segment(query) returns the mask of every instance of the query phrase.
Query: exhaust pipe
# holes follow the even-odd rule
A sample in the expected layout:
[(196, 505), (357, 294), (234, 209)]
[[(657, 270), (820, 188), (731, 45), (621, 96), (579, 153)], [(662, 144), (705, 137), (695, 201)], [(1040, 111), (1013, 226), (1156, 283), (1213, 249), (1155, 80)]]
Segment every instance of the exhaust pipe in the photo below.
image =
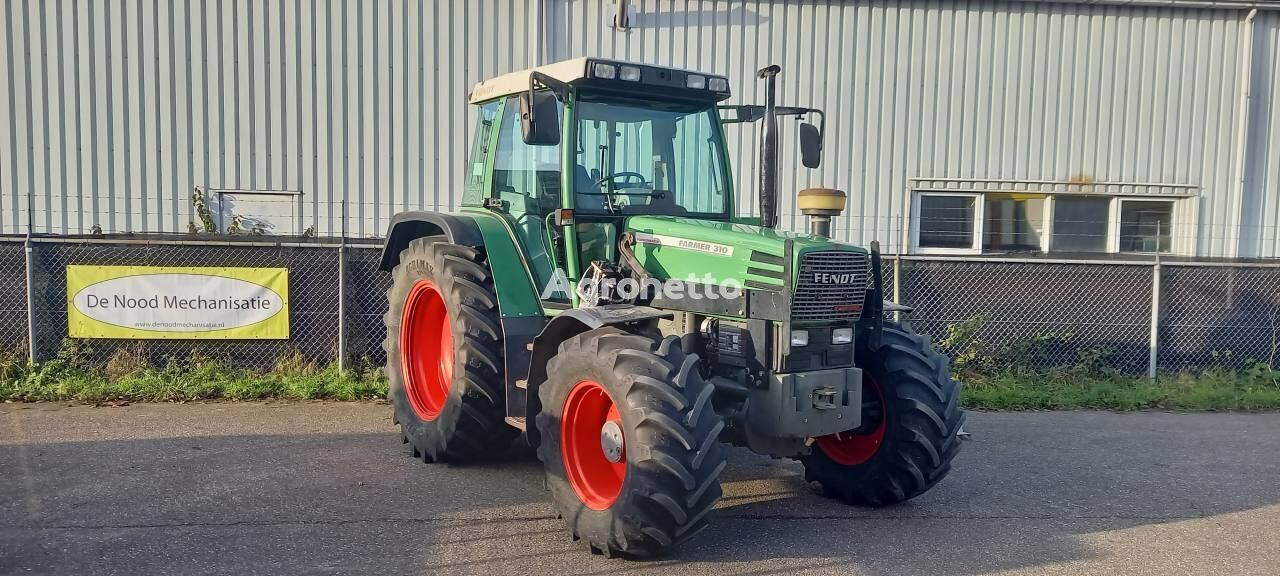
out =
[(775, 229), (778, 223), (777, 214), (778, 197), (777, 182), (778, 148), (778, 128), (776, 114), (776, 77), (782, 69), (777, 65), (771, 65), (757, 71), (757, 77), (765, 81), (765, 105), (761, 135), (760, 184), (759, 196), (761, 226)]

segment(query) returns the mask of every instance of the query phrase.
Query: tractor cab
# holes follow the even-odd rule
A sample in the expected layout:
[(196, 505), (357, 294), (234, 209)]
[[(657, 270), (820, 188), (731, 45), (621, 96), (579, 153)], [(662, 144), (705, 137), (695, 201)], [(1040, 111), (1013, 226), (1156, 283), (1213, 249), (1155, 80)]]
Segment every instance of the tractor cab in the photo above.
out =
[[(766, 144), (776, 157), (776, 115), (823, 117), (821, 111), (805, 108), (721, 105), (731, 94), (725, 77), (650, 65), (583, 58), (501, 76), (475, 85), (470, 98), (483, 116), (473, 147), (471, 178), (482, 185), (469, 188), (463, 205), (482, 206), (508, 214), (530, 263), (535, 282), (539, 287), (552, 285), (558, 272), (571, 284), (580, 281), (592, 262), (618, 262), (616, 245), (632, 217), (698, 220), (707, 223), (737, 223), (745, 236), (757, 236), (760, 231), (742, 228), (752, 224), (772, 228), (776, 221), (775, 159), (762, 170), (762, 184), (774, 191), (762, 195), (761, 217), (738, 216), (723, 125), (764, 120)], [(816, 167), (820, 157), (821, 131), (811, 123), (799, 126), (804, 166)], [(548, 293), (548, 304), (579, 304), (576, 294), (561, 283)], [(777, 68), (765, 70), (771, 84)]]
[[(509, 215), (539, 288), (554, 284), (556, 272), (575, 282), (592, 261), (610, 261), (618, 257), (614, 246), (629, 216), (661, 216), (728, 221), (733, 213), (732, 183), (716, 104), (730, 96), (726, 78), (659, 67), (583, 58), (509, 74), (477, 84), (470, 99), (480, 107), (482, 119), (473, 148), (472, 179), (489, 180), (489, 185), (476, 187), (463, 205), (484, 205)], [(575, 295), (561, 283), (547, 294), (549, 303), (572, 304)], [(492, 194), (483, 198), (484, 187)]]

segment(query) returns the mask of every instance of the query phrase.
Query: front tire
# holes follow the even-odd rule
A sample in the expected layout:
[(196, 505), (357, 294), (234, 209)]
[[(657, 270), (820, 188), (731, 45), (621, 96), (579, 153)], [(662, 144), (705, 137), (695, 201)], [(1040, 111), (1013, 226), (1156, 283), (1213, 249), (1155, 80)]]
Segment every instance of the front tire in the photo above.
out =
[(611, 327), (594, 329), (565, 341), (548, 364), (548, 378), (538, 389), (543, 409), (536, 419), (542, 438), (537, 452), (544, 465), (557, 513), (566, 521), (574, 539), (586, 540), (592, 552), (635, 557), (654, 556), (698, 533), (721, 494), (719, 478), (725, 466), (726, 450), (718, 439), (724, 424), (711, 405), (713, 387), (700, 376), (697, 355), (686, 355), (674, 335), (659, 342)]
[(815, 438), (811, 453), (801, 458), (807, 480), (819, 482), (826, 494), (852, 505), (881, 506), (903, 502), (929, 490), (946, 476), (960, 447), (959, 433), (966, 416), (959, 406), (959, 385), (950, 377), (948, 359), (933, 349), (927, 337), (917, 334), (904, 324), (885, 323), (880, 348), (873, 350), (859, 346), (856, 359), (864, 371), (863, 426), (843, 433)]
[(425, 461), (467, 462), (490, 459), (504, 450), (518, 431), (505, 424), (502, 338), (496, 298), (488, 265), (481, 252), (473, 248), (450, 244), (440, 237), (415, 238), (400, 255), (400, 263), (393, 271), (393, 285), (387, 294), (389, 305), (384, 320), (387, 335), (383, 345), (387, 353), (388, 398), (393, 407), (393, 421), (400, 425), (402, 441), (411, 446), (412, 455)]

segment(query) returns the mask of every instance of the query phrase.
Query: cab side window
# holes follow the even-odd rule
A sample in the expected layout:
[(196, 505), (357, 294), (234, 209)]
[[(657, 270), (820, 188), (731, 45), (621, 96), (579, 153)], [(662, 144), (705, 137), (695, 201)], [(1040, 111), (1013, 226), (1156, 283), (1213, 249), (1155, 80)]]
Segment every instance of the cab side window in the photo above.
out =
[[(501, 119), (493, 167), (492, 196), (502, 201), (519, 241), (523, 245), (533, 277), (540, 285), (535, 287), (540, 291), (551, 282), (555, 266), (548, 250), (550, 239), (545, 224), (546, 216), (560, 205), (560, 146), (533, 146), (524, 143), (521, 130), (519, 98), (514, 96), (507, 99)], [(558, 116), (563, 114), (563, 108), (557, 108)]]
[[(513, 96), (508, 99), (504, 110), (494, 163), (493, 186), (494, 195), (505, 202), (512, 213), (545, 214), (559, 206), (560, 182), (560, 146), (533, 146), (524, 143), (521, 132), (519, 99)], [(557, 112), (562, 114), (562, 109), (558, 107)]]
[(488, 156), (491, 137), (497, 123), (497, 113), (500, 102), (496, 100), (479, 106), (476, 129), (473, 135), (465, 177), (463, 205), (479, 206), (482, 202), (485, 188), (485, 167)]

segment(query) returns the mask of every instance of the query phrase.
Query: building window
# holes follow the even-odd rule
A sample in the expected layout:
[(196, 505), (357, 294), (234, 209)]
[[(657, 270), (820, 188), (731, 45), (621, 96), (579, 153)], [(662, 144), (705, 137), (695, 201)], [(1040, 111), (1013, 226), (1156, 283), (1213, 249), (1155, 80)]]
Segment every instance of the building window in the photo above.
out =
[(1165, 201), (1151, 201), (1122, 199), (1120, 203), (1120, 217), (1118, 237), (1120, 252), (1169, 252), (1172, 246), (1171, 237), (1173, 217), (1173, 203)]
[(983, 251), (1037, 251), (1041, 249), (1045, 226), (1044, 215), (1048, 196), (1041, 194), (985, 194), (985, 219)]
[(1175, 248), (1175, 225), (1179, 199), (1164, 199), (1060, 193), (979, 192), (940, 192), (916, 191), (913, 208), (912, 245), (914, 253), (935, 254), (1058, 253), (1172, 253)]
[(1108, 251), (1108, 235), (1112, 197), (1082, 197), (1063, 196), (1054, 199), (1051, 246), (1053, 250), (1061, 252), (1103, 253)]
[(918, 220), (916, 245), (923, 251), (943, 252), (958, 251), (972, 251), (976, 246), (976, 222), (980, 220), (980, 194), (958, 194), (930, 193), (919, 195), (917, 207)]

